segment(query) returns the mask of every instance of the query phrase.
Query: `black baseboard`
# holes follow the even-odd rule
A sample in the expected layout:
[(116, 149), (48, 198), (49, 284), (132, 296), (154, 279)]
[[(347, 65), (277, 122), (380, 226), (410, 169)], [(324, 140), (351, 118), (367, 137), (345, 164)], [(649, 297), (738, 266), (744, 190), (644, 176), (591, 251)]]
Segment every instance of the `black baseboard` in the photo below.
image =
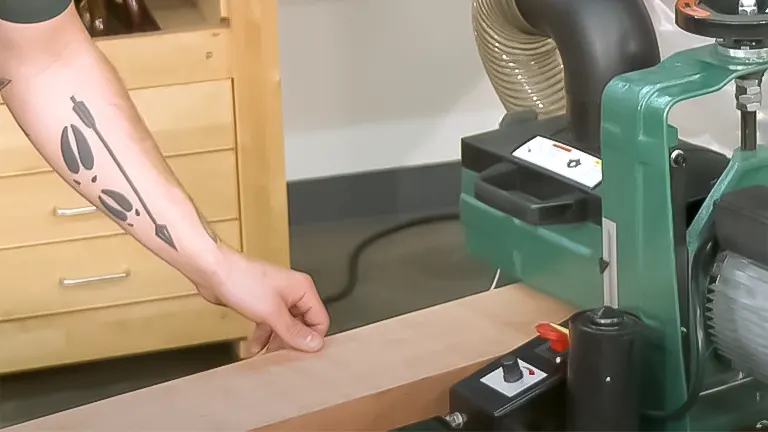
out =
[(426, 213), (458, 210), (461, 166), (459, 162), (451, 162), (442, 164), (394, 169), (318, 179), (288, 182), (288, 195), (290, 222), (291, 226), (347, 219), (406, 214)]

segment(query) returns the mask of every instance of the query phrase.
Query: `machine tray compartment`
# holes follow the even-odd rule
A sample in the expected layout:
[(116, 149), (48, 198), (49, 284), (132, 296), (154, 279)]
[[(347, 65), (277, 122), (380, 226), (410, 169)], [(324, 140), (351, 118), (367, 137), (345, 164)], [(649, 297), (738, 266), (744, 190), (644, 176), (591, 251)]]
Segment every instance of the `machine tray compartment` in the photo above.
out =
[(501, 162), (483, 171), (477, 178), (474, 185), (474, 197), (480, 202), (531, 225), (569, 224), (587, 222), (599, 216), (599, 204), (594, 212), (589, 196), (575, 187), (547, 173), (515, 163)]

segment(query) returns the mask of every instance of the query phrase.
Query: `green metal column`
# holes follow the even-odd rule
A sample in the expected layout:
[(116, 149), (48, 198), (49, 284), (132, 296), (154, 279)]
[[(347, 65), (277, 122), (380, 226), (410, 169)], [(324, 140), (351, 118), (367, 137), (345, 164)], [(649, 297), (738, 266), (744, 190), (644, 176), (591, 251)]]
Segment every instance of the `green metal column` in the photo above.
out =
[[(715, 44), (675, 53), (655, 67), (622, 75), (611, 81), (604, 91), (602, 108), (603, 218), (616, 224), (616, 257), (619, 307), (638, 313), (651, 326), (653, 339), (653, 355), (648, 365), (645, 382), (664, 389), (663, 397), (654, 396), (645, 401), (657, 410), (672, 410), (684, 402), (687, 393), (686, 370), (683, 360), (681, 329), (675, 271), (670, 173), (670, 153), (678, 142), (678, 130), (668, 123), (669, 110), (679, 102), (717, 92), (739, 75), (768, 68), (767, 62), (734, 63), (734, 59), (719, 55)], [(689, 249), (694, 252), (702, 240), (703, 229), (709, 222), (713, 202), (722, 192), (750, 181), (766, 184), (768, 180), (765, 152), (761, 150), (747, 155), (737, 154), (697, 217), (688, 234)], [(689, 428), (688, 418), (658, 426), (671, 430), (684, 430)]]

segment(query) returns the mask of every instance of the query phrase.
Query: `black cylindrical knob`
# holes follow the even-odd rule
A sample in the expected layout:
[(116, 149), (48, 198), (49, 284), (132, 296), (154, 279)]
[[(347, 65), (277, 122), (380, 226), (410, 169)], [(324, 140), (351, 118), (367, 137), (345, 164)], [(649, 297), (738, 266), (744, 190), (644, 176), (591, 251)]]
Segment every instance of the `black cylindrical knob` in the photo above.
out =
[(582, 312), (573, 316), (570, 325), (570, 345), (568, 359), (567, 392), (568, 430), (577, 431), (638, 431), (640, 426), (639, 374), (642, 369), (640, 353), (643, 323), (635, 316), (608, 306)]
[(508, 355), (502, 358), (501, 363), (504, 381), (508, 383), (514, 383), (520, 381), (523, 377), (523, 372), (520, 366), (519, 361), (517, 357), (512, 355)]

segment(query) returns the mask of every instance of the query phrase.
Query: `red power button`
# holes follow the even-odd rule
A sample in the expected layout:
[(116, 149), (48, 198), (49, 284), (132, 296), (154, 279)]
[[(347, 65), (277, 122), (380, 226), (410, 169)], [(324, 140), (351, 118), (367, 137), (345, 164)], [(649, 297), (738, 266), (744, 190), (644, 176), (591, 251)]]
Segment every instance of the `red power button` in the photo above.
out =
[(540, 323), (535, 326), (535, 329), (541, 337), (548, 340), (551, 348), (557, 352), (563, 352), (567, 350), (569, 346), (569, 336), (567, 333), (550, 323)]

